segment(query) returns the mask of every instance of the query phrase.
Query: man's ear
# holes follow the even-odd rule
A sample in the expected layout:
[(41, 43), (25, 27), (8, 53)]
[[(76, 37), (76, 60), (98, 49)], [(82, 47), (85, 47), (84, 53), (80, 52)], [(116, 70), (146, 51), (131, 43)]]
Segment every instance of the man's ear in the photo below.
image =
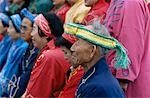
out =
[(91, 52), (90, 56), (92, 59), (94, 55), (95, 55), (97, 47), (95, 46), (97, 45), (91, 45)]

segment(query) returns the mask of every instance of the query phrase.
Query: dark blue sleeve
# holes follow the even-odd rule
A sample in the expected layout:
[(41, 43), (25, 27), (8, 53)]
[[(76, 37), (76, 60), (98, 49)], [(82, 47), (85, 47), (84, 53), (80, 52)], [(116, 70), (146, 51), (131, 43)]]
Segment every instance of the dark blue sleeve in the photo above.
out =
[(110, 87), (105, 86), (107, 87), (101, 86), (102, 87), (94, 86), (90, 86), (88, 87), (80, 93), (77, 94), (80, 95), (76, 98), (107, 98), (105, 97), (109, 98), (113, 98), (111, 97), (118, 98), (125, 98), (124, 94), (122, 93), (120, 92), (122, 91), (119, 91), (115, 92), (114, 90), (109, 88)]
[(26, 89), (28, 82), (29, 81), (33, 66), (34, 66), (35, 58), (36, 60), (37, 53), (34, 53), (29, 61), (29, 63), (28, 68), (27, 66), (23, 72), (22, 67), (22, 65), (19, 66), (21, 71), (21, 73), (20, 71), (18, 75), (17, 78), (18, 76), (17, 81), (19, 81), (14, 84), (18, 85), (19, 89), (15, 88), (13, 89), (13, 93), (9, 92), (11, 96), (17, 97), (21, 97), (24, 93)]

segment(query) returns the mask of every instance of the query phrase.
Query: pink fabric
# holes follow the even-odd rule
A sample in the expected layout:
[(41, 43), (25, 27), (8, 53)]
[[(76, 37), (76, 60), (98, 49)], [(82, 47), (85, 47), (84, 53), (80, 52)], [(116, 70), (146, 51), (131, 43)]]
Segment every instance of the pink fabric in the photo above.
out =
[(150, 12), (150, 3), (148, 3), (148, 8)]
[(46, 35), (51, 38), (52, 36), (53, 38), (52, 32), (51, 34), (51, 29), (49, 27), (48, 22), (42, 14), (39, 14), (34, 20), (36, 24), (37, 25), (38, 25), (45, 35)]
[[(150, 56), (150, 22), (149, 17), (150, 19), (148, 8), (144, 0), (112, 0), (111, 3), (110, 7), (108, 11), (108, 15), (106, 17), (105, 23), (111, 33), (111, 35), (118, 39), (125, 47), (127, 49), (129, 57), (131, 61), (131, 64), (130, 64), (128, 69), (120, 69), (116, 70), (116, 77), (119, 79), (126, 79), (131, 81), (133, 82), (130, 82), (126, 93), (127, 97), (138, 98), (149, 98), (150, 96), (150, 86), (147, 85), (150, 83), (150, 64), (149, 60)], [(112, 57), (114, 56), (113, 51), (108, 55), (108, 61), (111, 67), (113, 66), (110, 62)]]

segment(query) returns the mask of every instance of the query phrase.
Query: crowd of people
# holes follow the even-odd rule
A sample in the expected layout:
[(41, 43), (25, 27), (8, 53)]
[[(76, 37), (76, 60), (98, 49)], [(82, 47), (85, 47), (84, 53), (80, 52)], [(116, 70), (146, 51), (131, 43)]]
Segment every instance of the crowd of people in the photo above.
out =
[(150, 83), (150, 64), (148, 59), (150, 56), (150, 0), (0, 0), (0, 97), (17, 98), (19, 97), (24, 98), (79, 98), (150, 98), (150, 88), (147, 83)]

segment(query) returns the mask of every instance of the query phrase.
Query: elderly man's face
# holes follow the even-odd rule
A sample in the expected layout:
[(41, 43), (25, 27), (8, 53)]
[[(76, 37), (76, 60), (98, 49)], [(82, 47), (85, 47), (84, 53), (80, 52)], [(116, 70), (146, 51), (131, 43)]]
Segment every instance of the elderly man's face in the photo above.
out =
[(82, 39), (79, 39), (72, 45), (71, 49), (72, 53), (72, 59), (73, 65), (80, 65), (84, 66), (84, 64), (85, 64), (91, 61), (91, 60), (93, 56), (91, 56), (91, 54), (93, 51), (93, 45)]

